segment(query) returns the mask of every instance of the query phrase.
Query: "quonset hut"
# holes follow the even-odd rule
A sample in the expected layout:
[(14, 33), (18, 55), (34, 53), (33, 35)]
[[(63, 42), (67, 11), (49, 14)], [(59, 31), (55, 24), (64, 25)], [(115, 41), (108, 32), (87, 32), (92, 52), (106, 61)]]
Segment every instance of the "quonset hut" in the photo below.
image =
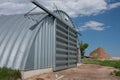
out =
[(33, 13), (26, 15), (22, 14), (16, 15), (5, 15), (7, 16), (1, 15), (0, 18), (0, 67), (4, 67), (4, 66), (9, 68), (23, 70), (35, 70), (40, 69), (53, 68), (54, 71), (60, 70), (68, 68), (77, 66), (77, 63), (80, 63), (80, 52), (78, 48), (79, 48), (77, 44), (77, 31), (76, 31), (72, 22), (70, 18), (65, 12), (58, 10), (55, 11), (48, 14), (50, 13), (42, 13), (44, 12), (38, 13)]

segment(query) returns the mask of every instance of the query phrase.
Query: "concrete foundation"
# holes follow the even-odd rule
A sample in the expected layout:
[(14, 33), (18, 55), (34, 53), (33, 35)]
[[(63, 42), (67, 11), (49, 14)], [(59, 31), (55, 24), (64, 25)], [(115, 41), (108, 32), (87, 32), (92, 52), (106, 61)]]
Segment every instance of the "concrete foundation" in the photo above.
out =
[[(46, 69), (41, 69), (37, 70), (25, 71), (21, 71), (22, 77), (22, 79), (26, 79), (37, 75), (46, 73), (53, 72), (53, 69), (52, 68), (48, 68)], [(77, 66), (83, 65), (82, 64), (82, 63), (78, 63)]]
[(83, 65), (82, 64), (82, 63), (78, 63), (77, 66)]
[(52, 68), (48, 68), (46, 69), (41, 69), (37, 70), (25, 71), (21, 71), (22, 77), (22, 79), (26, 79), (32, 77), (36, 75), (42, 74), (50, 72), (53, 72), (53, 69)]

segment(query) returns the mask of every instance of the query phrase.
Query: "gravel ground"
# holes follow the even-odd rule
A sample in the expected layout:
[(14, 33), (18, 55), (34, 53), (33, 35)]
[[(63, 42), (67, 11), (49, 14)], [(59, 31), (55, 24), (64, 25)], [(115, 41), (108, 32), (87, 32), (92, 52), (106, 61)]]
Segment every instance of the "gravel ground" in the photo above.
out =
[(56, 72), (49, 73), (36, 76), (32, 77), (28, 79), (25, 80), (120, 80), (120, 77), (117, 77), (110, 74), (112, 72), (116, 69), (115, 68), (102, 66), (93, 64), (83, 64), (79, 66), (78, 67), (69, 69)]

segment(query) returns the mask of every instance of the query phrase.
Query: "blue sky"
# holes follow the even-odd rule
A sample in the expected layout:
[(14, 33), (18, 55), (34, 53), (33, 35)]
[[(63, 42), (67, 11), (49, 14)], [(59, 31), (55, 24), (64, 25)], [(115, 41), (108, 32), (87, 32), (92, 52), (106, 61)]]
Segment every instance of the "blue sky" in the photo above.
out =
[(90, 21), (96, 21), (101, 23), (104, 24), (103, 27), (107, 28), (103, 30), (92, 30), (88, 29), (88, 30), (81, 31), (82, 36), (79, 37), (79, 39), (86, 43), (90, 44), (89, 45), (88, 49), (86, 51), (86, 55), (87, 55), (93, 50), (99, 47), (103, 47), (106, 51), (108, 53), (112, 56), (116, 56), (120, 57), (120, 36), (119, 38), (120, 30), (120, 7), (117, 8), (103, 12), (103, 13), (93, 16), (85, 16), (73, 18), (73, 21), (79, 26), (85, 25), (83, 24)]
[[(120, 57), (120, 36), (119, 38), (120, 30), (120, 0), (36, 0), (40, 3), (47, 8), (52, 11), (56, 10), (56, 5), (57, 7), (57, 8), (64, 11), (68, 14), (69, 14), (72, 19), (77, 26), (78, 26), (77, 29), (80, 33), (81, 31), (82, 36), (79, 37), (80, 40), (84, 42), (89, 44), (89, 46), (87, 50), (86, 51), (86, 55), (87, 55), (93, 50), (99, 47), (103, 47), (106, 51), (108, 53), (112, 56), (116, 56)], [(35, 5), (33, 5), (30, 1), (32, 0), (0, 0), (0, 15), (5, 15), (18, 14), (25, 13), (29, 11), (35, 7)], [(39, 12), (40, 10), (38, 7), (35, 11)]]

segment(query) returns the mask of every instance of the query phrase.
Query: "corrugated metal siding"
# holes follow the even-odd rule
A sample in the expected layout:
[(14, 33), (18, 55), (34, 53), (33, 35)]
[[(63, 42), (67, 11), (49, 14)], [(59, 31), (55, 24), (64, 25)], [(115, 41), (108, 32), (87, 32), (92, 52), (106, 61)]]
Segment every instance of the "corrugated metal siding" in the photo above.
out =
[[(59, 62), (61, 63), (62, 61), (55, 61), (58, 59), (56, 55), (63, 57), (67, 57), (69, 56), (68, 60), (68, 64), (71, 64), (71, 62), (76, 63), (76, 54), (74, 55), (70, 55), (70, 52), (74, 50), (72, 50), (73, 48), (77, 49), (74, 46), (70, 45), (72, 44), (75, 45), (77, 44), (71, 41), (74, 40), (73, 41), (77, 39), (73, 39), (70, 37), (69, 34), (71, 34), (69, 30), (70, 29), (75, 30), (72, 28), (70, 28), (66, 31), (68, 32), (66, 36), (69, 37), (66, 41), (71, 44), (70, 44), (67, 44), (67, 46), (69, 49), (67, 49), (67, 53), (68, 51), (67, 55), (62, 55), (56, 54), (56, 35), (58, 35), (56, 32), (56, 19), (44, 13), (39, 13), (37, 14), (32, 14), (25, 16), (21, 14), (22, 15), (14, 15), (4, 16), (0, 16), (0, 67), (6, 66), (14, 69), (27, 70), (37, 69), (54, 67), (55, 69), (56, 65), (56, 62), (59, 63)], [(59, 13), (55, 12), (55, 14), (62, 18), (60, 19), (63, 21), (65, 21), (70, 25), (73, 26), (73, 25), (67, 14), (61, 11)], [(57, 29), (59, 30), (61, 34), (65, 36), (65, 33), (62, 33), (61, 30)], [(65, 20), (65, 16), (69, 18), (68, 19), (67, 21)], [(74, 66), (77, 64), (68, 65), (70, 66), (68, 67)], [(66, 46), (66, 44), (63, 44), (62, 45), (62, 46)], [(64, 23), (60, 23), (61, 26)], [(75, 57), (75, 60), (72, 58)], [(69, 40), (70, 38), (72, 39), (70, 40)], [(71, 46), (71, 48), (68, 46)], [(66, 50), (64, 50), (62, 51), (66, 51)], [(60, 69), (62, 68), (61, 66)]]
[(68, 68), (73, 67), (77, 65), (77, 58), (78, 60), (77, 51), (77, 32), (70, 27), (66, 25), (65, 24), (60, 22), (61, 21), (57, 21), (56, 28), (56, 54), (55, 52), (56, 56), (55, 61), (55, 66), (54, 71)]
[(74, 25), (71, 19), (67, 14), (68, 13), (63, 12), (65, 11), (60, 10), (56, 10), (55, 12), (54, 10), (54, 14), (58, 16), (60, 19), (61, 20), (64, 22), (65, 22), (71, 26), (72, 27), (74, 27)]
[[(0, 25), (1, 23), (0, 28), (0, 67), (3, 67), (4, 66), (16, 69), (24, 69), (27, 57), (31, 46), (36, 35), (38, 31), (40, 26), (44, 26), (42, 25), (41, 25), (44, 20), (45, 21), (43, 18), (47, 15), (45, 14), (38, 14), (40, 15), (31, 16), (35, 18), (34, 19), (40, 21), (40, 22), (39, 23), (35, 23), (37, 22), (32, 20), (32, 19), (28, 19), (28, 17), (25, 18), (24, 15), (18, 15), (2, 16), (0, 18)], [(33, 27), (35, 26), (36, 28), (32, 30), (30, 29), (33, 25)], [(37, 16), (36, 18), (34, 17)], [(41, 21), (40, 20), (43, 20)]]
[(81, 63), (81, 54), (80, 50), (79, 41), (77, 39), (77, 46), (78, 58), (78, 63)]
[[(34, 53), (34, 58), (32, 57), (34, 60), (34, 69), (48, 68), (53, 67), (52, 63), (53, 65), (53, 61), (54, 57), (53, 59), (54, 55), (53, 57), (54, 51), (55, 41), (53, 40), (55, 40), (54, 36), (55, 36), (54, 32), (55, 34), (54, 27), (54, 19), (52, 18), (47, 18), (45, 22), (42, 23), (43, 26), (41, 27), (38, 33), (38, 34), (35, 39), (35, 43), (33, 44), (35, 51), (31, 51), (29, 52), (34, 52), (33, 55)], [(32, 62), (28, 59), (27, 62), (28, 60), (27, 64), (28, 63)], [(26, 67), (26, 71), (27, 70), (30, 68)]]

